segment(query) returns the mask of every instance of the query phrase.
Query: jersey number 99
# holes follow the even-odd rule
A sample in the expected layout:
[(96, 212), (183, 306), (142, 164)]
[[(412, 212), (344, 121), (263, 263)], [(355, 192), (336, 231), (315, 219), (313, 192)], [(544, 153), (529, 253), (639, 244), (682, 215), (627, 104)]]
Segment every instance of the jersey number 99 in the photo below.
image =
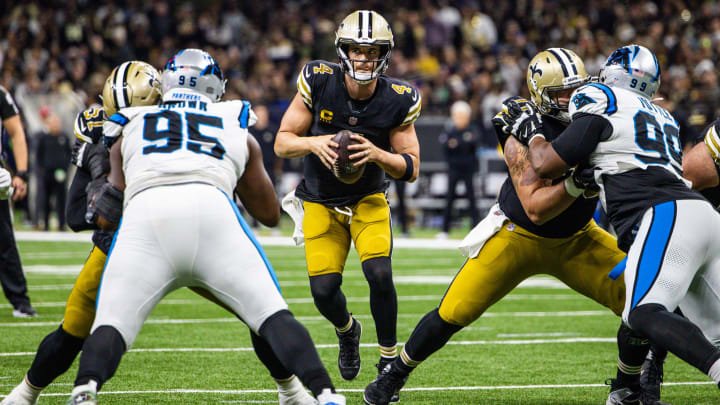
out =
[[(148, 145), (143, 148), (143, 154), (160, 153), (171, 153), (180, 149), (183, 145), (184, 131), (188, 134), (185, 144), (187, 149), (192, 152), (209, 155), (222, 160), (226, 150), (220, 142), (215, 138), (200, 133), (200, 126), (205, 125), (218, 128), (223, 128), (222, 118), (184, 112), (186, 124), (185, 131), (183, 129), (181, 113), (167, 110), (156, 113), (149, 113), (144, 116), (144, 122), (143, 139), (153, 142), (165, 139), (166, 145)], [(158, 123), (160, 119), (167, 119), (167, 129), (158, 131)]]

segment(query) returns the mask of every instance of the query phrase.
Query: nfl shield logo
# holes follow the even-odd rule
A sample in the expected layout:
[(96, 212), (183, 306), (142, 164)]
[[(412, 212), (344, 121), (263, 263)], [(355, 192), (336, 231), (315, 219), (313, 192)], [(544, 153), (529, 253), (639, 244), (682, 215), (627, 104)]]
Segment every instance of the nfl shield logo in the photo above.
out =
[(350, 116), (348, 120), (349, 125), (353, 125), (353, 126), (357, 124), (358, 118), (353, 116)]

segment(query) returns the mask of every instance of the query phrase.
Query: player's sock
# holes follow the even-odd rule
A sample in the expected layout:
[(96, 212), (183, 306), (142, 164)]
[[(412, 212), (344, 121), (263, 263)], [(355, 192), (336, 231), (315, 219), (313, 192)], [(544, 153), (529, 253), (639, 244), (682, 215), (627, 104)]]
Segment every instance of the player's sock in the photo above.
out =
[(354, 323), (354, 320), (351, 315), (353, 314), (349, 314), (349, 319), (345, 325), (341, 327), (336, 327), (336, 329), (340, 334), (345, 333), (349, 331), (352, 327)]
[(381, 345), (379, 345), (379, 349), (381, 358), (388, 359), (392, 359), (396, 357), (397, 357), (397, 346), (395, 345), (388, 347)]
[(397, 359), (395, 362), (399, 369), (408, 374), (412, 372), (415, 368), (421, 364), (421, 361), (413, 360), (408, 354), (404, 348), (401, 352), (399, 358), (399, 362)]
[(334, 390), (331, 380), (318, 355), (308, 331), (295, 319), (290, 311), (282, 310), (274, 314), (264, 321), (259, 330), (259, 334), (268, 342), (277, 357), (287, 369), (297, 375), (304, 385), (310, 389), (315, 396), (319, 395), (326, 387)]
[(688, 320), (676, 314), (668, 312), (663, 305), (656, 304), (645, 304), (637, 307), (631, 311), (629, 318), (630, 326), (639, 333), (649, 338), (656, 344), (666, 348), (678, 357), (707, 374), (711, 368), (720, 358), (720, 351), (710, 343), (699, 328)]
[(635, 392), (639, 391), (640, 387), (640, 373), (644, 362), (650, 348), (650, 344), (648, 340), (640, 336), (622, 322), (617, 333), (617, 341), (619, 354), (617, 372), (617, 379), (621, 386), (630, 388)]
[(347, 308), (346, 299), (340, 288), (342, 281), (342, 275), (335, 273), (316, 276), (309, 277), (310, 282), (311, 292), (316, 306), (322, 315), (332, 323), (337, 328), (341, 328), (347, 325), (350, 315)]
[(89, 381), (94, 380), (97, 384), (97, 390), (99, 390), (105, 382), (113, 376), (126, 349), (126, 345), (119, 331), (113, 327), (109, 326), (99, 326), (86, 341), (83, 347), (83, 352), (81, 356), (77, 377), (75, 381), (76, 386), (87, 384)]
[(6, 399), (10, 398), (11, 399), (19, 402), (20, 403), (28, 403), (35, 404), (42, 391), (42, 388), (33, 386), (32, 384), (28, 382), (27, 376), (25, 376), (20, 384), (15, 387), (7, 396)]
[(61, 326), (56, 330), (45, 337), (39, 346), (32, 364), (27, 374), (28, 383), (35, 387), (43, 388), (50, 384), (53, 380), (67, 371), (82, 348), (84, 340), (69, 334)]
[(720, 358), (713, 363), (708, 372), (708, 374), (713, 381), (720, 383)]
[(370, 288), (370, 302), (371, 312), (375, 323), (377, 336), (379, 344), (387, 347), (391, 347), (395, 345), (397, 341), (396, 335), (397, 315), (397, 296), (392, 277), (391, 261), (389, 257), (377, 257), (366, 260), (362, 262), (362, 269)]
[(256, 355), (269, 371), (271, 376), (277, 381), (291, 380), (295, 376), (280, 361), (275, 354), (267, 341), (258, 335), (251, 331), (250, 330), (251, 339)]
[(455, 333), (462, 329), (462, 326), (450, 324), (441, 318), (436, 308), (424, 316), (413, 331), (408, 341), (403, 348), (403, 352), (413, 361), (418, 363), (423, 361), (432, 354), (444, 346), (451, 337)]

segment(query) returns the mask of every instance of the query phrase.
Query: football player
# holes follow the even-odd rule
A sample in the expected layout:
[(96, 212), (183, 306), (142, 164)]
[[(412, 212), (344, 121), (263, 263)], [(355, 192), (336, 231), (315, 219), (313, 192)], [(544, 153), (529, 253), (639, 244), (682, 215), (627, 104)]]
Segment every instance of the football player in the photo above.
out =
[[(682, 177), (682, 152), (677, 121), (666, 110), (651, 102), (660, 84), (661, 75), (657, 59), (651, 51), (639, 45), (629, 45), (617, 49), (608, 58), (600, 74), (601, 83), (579, 88), (573, 96), (570, 110), (573, 122), (565, 132), (551, 142), (544, 140), (541, 126), (527, 131), (518, 139), (530, 145), (529, 156), (533, 167), (543, 178), (554, 178), (577, 163), (588, 160), (594, 169), (594, 177), (600, 187), (601, 200), (618, 235), (618, 246), (628, 254), (624, 276), (628, 291), (622, 318), (631, 328), (710, 376), (715, 383), (720, 382), (720, 352), (706, 336), (717, 339), (720, 320), (715, 287), (720, 279), (720, 236), (715, 232), (697, 232), (703, 229), (720, 229), (720, 216), (702, 195), (689, 187), (690, 183)], [(713, 150), (714, 138), (711, 132), (705, 147)], [(679, 307), (685, 317), (672, 313)], [(690, 167), (691, 157), (685, 166)]]
[(241, 101), (218, 102), (224, 93), (225, 82), (221, 69), (209, 54), (199, 49), (185, 49), (176, 54), (168, 63), (162, 75), (163, 102), (157, 106), (123, 108), (108, 118), (103, 127), (104, 137), (115, 140), (110, 156), (111, 168), (108, 180), (91, 199), (100, 224), (116, 224), (123, 219), (108, 255), (91, 335), (84, 343), (74, 390), (68, 404), (97, 404), (97, 391), (116, 371), (123, 353), (130, 347), (151, 310), (168, 293), (183, 286), (198, 287), (228, 308), (267, 341), (281, 362), (297, 373), (315, 395), (320, 404), (345, 405), (344, 396), (337, 394), (306, 330), (288, 311), (270, 264), (229, 195), (235, 191), (251, 214), (264, 224), (274, 227), (279, 218), (279, 203), (263, 166), (259, 145), (248, 133), (249, 103)]
[[(592, 220), (597, 203), (596, 192), (585, 185), (582, 166), (572, 175), (555, 182), (538, 178), (527, 159), (527, 149), (509, 134), (528, 130), (517, 125), (511, 118), (524, 110), (539, 109), (548, 138), (552, 139), (564, 131), (569, 122), (568, 105), (572, 91), (590, 82), (582, 60), (571, 50), (560, 48), (550, 48), (539, 53), (530, 61), (527, 73), (527, 85), (533, 102), (516, 97), (506, 100), (504, 110), (493, 119), (508, 168), (508, 176), (499, 193), (498, 202), (486, 217), (464, 240), (469, 257), (450, 285), (438, 308), (431, 311), (419, 322), (402, 351), (400, 358), (384, 369), (378, 379), (365, 388), (364, 401), (370, 405), (387, 404), (390, 397), (401, 388), (408, 375), (423, 361), (442, 347), (457, 332), (477, 319), (492, 305), (501, 299), (522, 281), (536, 274), (550, 274), (584, 295), (611, 309), (617, 315), (621, 315), (625, 299), (625, 288), (622, 280), (613, 280), (607, 276), (626, 255), (616, 247), (615, 239)], [(638, 376), (648, 349), (648, 343), (632, 338), (630, 329), (621, 325), (617, 335), (622, 339), (618, 376), (636, 389), (626, 395), (639, 396)]]
[[(716, 209), (720, 209), (720, 135), (720, 118), (712, 123), (702, 132), (698, 133), (699, 137), (695, 139), (684, 139), (681, 131), (681, 140), (684, 145), (684, 151), (682, 161), (683, 177), (692, 182), (692, 187), (700, 192)], [(641, 375), (641, 383), (645, 391), (649, 391), (659, 398), (660, 392), (660, 386), (663, 380), (663, 365), (667, 353), (665, 349), (653, 345), (653, 349), (644, 363)], [(707, 329), (712, 329), (711, 323), (705, 322), (705, 325), (699, 324), (704, 333), (711, 338), (720, 336), (716, 333), (709, 333)], [(685, 308), (686, 312), (691, 313), (690, 308), (686, 308), (688, 304), (680, 303), (680, 309)], [(717, 346), (720, 342), (714, 342)]]
[[(313, 61), (303, 67), (297, 79), (298, 91), (284, 115), (274, 146), (275, 153), (282, 158), (304, 157), (304, 177), (294, 194), (301, 200), (305, 218), (295, 225), (302, 225), (311, 291), (318, 310), (334, 325), (340, 346), (338, 364), (342, 378), (353, 380), (360, 371), (359, 344), (362, 324), (349, 313), (344, 295), (340, 287), (347, 255), (352, 241), (360, 257), (362, 269), (370, 288), (370, 307), (375, 322), (380, 353), (379, 370), (397, 356), (396, 341), (397, 298), (392, 278), (391, 264), (392, 238), (389, 207), (385, 194), (388, 185), (386, 173), (394, 178), (411, 182), (417, 178), (419, 169), (419, 146), (414, 126), (421, 109), (421, 96), (417, 89), (402, 81), (385, 76), (394, 43), (392, 31), (387, 21), (376, 11), (359, 10), (350, 14), (339, 24), (335, 41), (339, 62)], [(337, 157), (333, 135), (342, 130), (349, 130), (357, 144), (348, 146), (356, 166), (367, 164), (362, 177), (353, 184), (344, 184), (333, 175), (332, 167)]]
[[(0, 404), (5, 405), (32, 405), (36, 403), (43, 389), (68, 369), (81, 349), (84, 341), (88, 337), (95, 314), (96, 297), (107, 255), (114, 235), (113, 231), (103, 231), (86, 219), (87, 195), (86, 189), (93, 179), (98, 179), (91, 189), (106, 181), (105, 176), (109, 170), (108, 154), (104, 145), (102, 128), (104, 120), (122, 107), (152, 105), (160, 101), (159, 81), (160, 75), (152, 66), (140, 61), (131, 61), (122, 64), (115, 68), (106, 80), (102, 96), (103, 106), (95, 105), (78, 114), (75, 123), (76, 140), (72, 162), (78, 167), (70, 188), (67, 210), (68, 223), (73, 231), (94, 230), (92, 238), (94, 245), (74, 285), (67, 302), (63, 322), (57, 330), (45, 337), (39, 346), (34, 360), (24, 379)], [(251, 331), (251, 338), (256, 353), (269, 370), (275, 381), (279, 391), (279, 401), (281, 405), (312, 405), (314, 401), (294, 375), (285, 368), (276, 357), (267, 342)], [(206, 292), (196, 289), (197, 293), (207, 297)]]

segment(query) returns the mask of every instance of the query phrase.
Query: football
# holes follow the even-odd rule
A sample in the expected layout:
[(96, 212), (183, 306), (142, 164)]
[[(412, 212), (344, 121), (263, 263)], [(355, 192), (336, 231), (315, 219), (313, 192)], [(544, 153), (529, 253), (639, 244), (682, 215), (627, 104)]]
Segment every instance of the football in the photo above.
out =
[(338, 144), (338, 147), (333, 149), (337, 154), (338, 156), (333, 167), (333, 172), (336, 178), (342, 182), (348, 184), (356, 183), (362, 175), (366, 165), (364, 164), (360, 166), (353, 166), (354, 161), (349, 158), (350, 155), (357, 152), (349, 150), (347, 146), (358, 143), (358, 142), (352, 139), (351, 136), (352, 132), (345, 130), (341, 130), (331, 139)]

